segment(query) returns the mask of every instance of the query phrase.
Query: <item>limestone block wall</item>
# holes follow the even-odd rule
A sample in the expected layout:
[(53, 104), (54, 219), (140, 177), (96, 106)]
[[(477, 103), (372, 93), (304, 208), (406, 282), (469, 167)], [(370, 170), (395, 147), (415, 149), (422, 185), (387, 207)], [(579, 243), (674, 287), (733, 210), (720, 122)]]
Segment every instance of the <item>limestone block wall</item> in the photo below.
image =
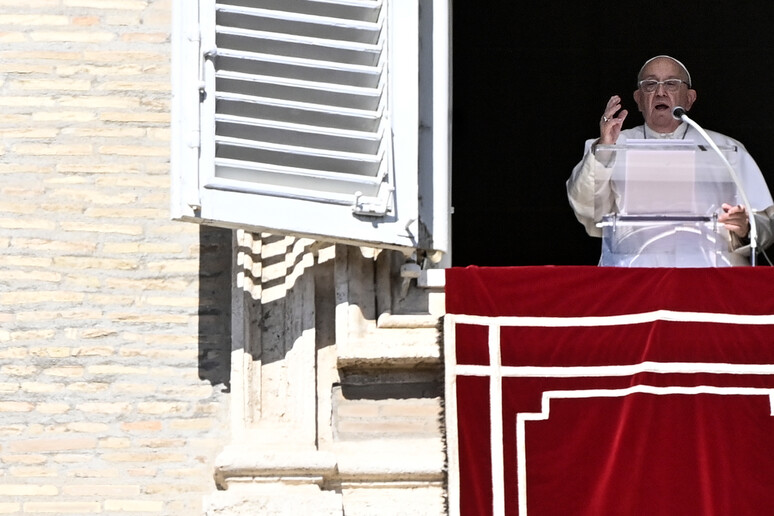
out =
[(170, 0), (0, 0), (0, 514), (202, 514), (202, 496), (214, 490), (213, 462), (228, 436), (231, 255), (231, 232), (169, 221)]

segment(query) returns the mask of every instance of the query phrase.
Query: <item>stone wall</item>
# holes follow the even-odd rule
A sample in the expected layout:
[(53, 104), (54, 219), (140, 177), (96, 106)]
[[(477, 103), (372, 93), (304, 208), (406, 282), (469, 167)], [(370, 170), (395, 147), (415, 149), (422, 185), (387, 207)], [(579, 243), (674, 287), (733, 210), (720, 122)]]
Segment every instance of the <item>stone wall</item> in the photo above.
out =
[(315, 242), (308, 239), (270, 235), (254, 235), (239, 231), (236, 235), (238, 253), (236, 263), (235, 319), (232, 360), (231, 439), (216, 461), (216, 480), (220, 491), (207, 498), (206, 516), (272, 515), (277, 516), (439, 516), (445, 513), (445, 488), (442, 411), (443, 382), (437, 324), (443, 309), (441, 288), (411, 282), (405, 290), (399, 271), (405, 259), (400, 253)]
[(0, 514), (202, 514), (202, 496), (214, 489), (213, 460), (228, 436), (231, 232), (169, 221), (170, 0), (0, 0), (0, 322)]
[(234, 515), (238, 514), (433, 515), (444, 513), (440, 353), (436, 325), (442, 310), (442, 289), (431, 294), (399, 275), (403, 255), (285, 237), (262, 236), (170, 221), (170, 0), (0, 0), (0, 391), (0, 514), (95, 514)]

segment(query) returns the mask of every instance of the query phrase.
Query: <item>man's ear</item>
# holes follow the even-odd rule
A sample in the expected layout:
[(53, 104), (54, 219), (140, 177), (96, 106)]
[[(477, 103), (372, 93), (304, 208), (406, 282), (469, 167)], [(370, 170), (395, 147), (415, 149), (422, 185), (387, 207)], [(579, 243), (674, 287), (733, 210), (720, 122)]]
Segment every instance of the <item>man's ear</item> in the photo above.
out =
[(643, 111), (642, 108), (641, 103), (642, 97), (642, 93), (640, 89), (634, 90), (633, 97), (638, 107), (638, 109), (641, 113)]
[(688, 99), (685, 107), (686, 111), (690, 110), (690, 109), (692, 105), (695, 101), (697, 97), (697, 93), (696, 90), (690, 89), (687, 92), (687, 97)]

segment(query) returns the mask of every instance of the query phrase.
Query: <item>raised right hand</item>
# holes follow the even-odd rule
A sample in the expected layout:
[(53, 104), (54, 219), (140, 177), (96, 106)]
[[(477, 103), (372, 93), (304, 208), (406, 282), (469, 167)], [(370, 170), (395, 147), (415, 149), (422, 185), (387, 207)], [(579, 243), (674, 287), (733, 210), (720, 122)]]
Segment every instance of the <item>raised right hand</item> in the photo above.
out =
[(622, 129), (622, 125), (629, 112), (625, 109), (621, 109), (621, 99), (618, 95), (614, 95), (608, 101), (600, 121), (600, 135), (599, 144), (615, 144)]

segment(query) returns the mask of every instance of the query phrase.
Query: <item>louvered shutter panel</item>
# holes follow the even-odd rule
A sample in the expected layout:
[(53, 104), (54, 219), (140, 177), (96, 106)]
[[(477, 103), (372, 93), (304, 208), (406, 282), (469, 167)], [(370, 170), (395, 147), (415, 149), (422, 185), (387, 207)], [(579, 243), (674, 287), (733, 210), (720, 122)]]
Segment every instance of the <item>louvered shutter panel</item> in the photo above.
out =
[(215, 174), (204, 187), (233, 189), (347, 205), (356, 213), (380, 216), (389, 212), (392, 197), (389, 178), (391, 138), (386, 115), (387, 78), (386, 10), (380, 1), (336, 2), (272, 0), (258, 1), (231, 0), (216, 5), (216, 49), (208, 56), (215, 64)]
[[(198, 192), (198, 202), (192, 202), (189, 195), (177, 195), (177, 218), (225, 226), (310, 236), (332, 240), (400, 248), (421, 247), (419, 172), (419, 8), (416, 3), (399, 0), (199, 0), (197, 62), (178, 64), (176, 72), (197, 66), (199, 97), (199, 174), (194, 189), (189, 178), (181, 182)], [(177, 128), (178, 146), (193, 137), (189, 130)], [(179, 13), (195, 5), (177, 0), (178, 19), (192, 16)], [(190, 47), (192, 26), (186, 28), (187, 37), (174, 39)], [(187, 124), (185, 117), (172, 117), (178, 124)], [(173, 173), (173, 177), (187, 176), (186, 171)], [(178, 52), (178, 59), (185, 59), (186, 52)], [(398, 1), (400, 13), (390, 4)]]

